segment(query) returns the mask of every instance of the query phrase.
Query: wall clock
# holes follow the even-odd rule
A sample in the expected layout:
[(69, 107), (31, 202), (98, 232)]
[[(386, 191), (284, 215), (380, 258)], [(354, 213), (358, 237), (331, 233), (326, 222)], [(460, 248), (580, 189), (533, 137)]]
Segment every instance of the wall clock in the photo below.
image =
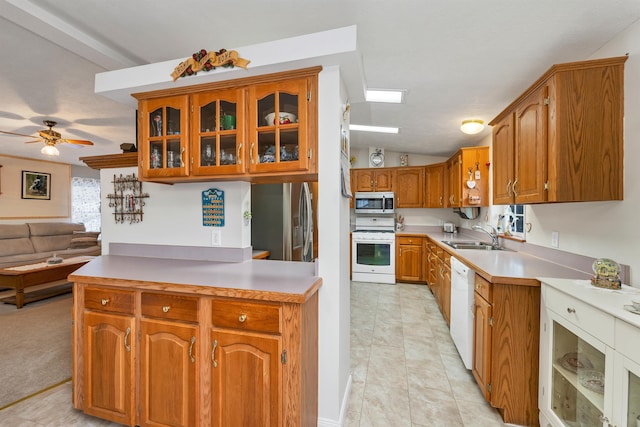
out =
[(370, 163), (372, 167), (381, 167), (384, 163), (384, 154), (381, 149), (376, 149), (375, 152), (371, 153), (370, 156)]

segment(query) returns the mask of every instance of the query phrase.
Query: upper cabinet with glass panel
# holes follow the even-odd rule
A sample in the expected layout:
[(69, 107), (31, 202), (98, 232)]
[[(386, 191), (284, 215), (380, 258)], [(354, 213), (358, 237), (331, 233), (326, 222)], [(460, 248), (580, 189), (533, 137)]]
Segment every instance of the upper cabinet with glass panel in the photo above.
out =
[(258, 182), (262, 179), (271, 182), (295, 178), (314, 179), (317, 175), (317, 76), (321, 67), (307, 69), (237, 80), (134, 95), (139, 101), (139, 151), (140, 176), (148, 181), (169, 182), (203, 181), (216, 178), (246, 180)]

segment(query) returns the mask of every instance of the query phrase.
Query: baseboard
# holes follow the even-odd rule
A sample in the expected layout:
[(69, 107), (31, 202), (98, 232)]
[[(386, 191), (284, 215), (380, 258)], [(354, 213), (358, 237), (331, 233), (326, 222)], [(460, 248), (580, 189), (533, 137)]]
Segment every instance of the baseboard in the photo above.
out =
[(343, 426), (347, 413), (351, 391), (352, 385), (352, 377), (350, 374), (349, 376), (345, 392), (343, 398), (340, 411), (340, 415), (338, 421), (324, 418), (318, 418), (318, 427), (339, 427)]

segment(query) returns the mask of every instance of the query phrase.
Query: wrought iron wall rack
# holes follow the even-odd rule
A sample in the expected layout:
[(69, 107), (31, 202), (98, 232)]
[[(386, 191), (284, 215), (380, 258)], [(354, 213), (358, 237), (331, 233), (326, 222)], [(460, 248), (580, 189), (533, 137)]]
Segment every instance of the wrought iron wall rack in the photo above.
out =
[(114, 207), (114, 218), (116, 223), (123, 223), (127, 221), (130, 223), (135, 223), (142, 222), (143, 218), (143, 207), (145, 203), (144, 199), (148, 198), (150, 194), (142, 192), (142, 182), (139, 182), (135, 174), (123, 176), (121, 173), (118, 178), (115, 174), (112, 182), (114, 185), (114, 193), (106, 195), (109, 201), (109, 207)]

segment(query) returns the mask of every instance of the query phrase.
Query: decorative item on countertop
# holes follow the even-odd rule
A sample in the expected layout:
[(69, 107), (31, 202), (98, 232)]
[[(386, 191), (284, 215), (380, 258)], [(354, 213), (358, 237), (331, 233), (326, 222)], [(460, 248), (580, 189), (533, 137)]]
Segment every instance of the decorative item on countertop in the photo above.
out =
[(621, 267), (616, 261), (605, 258), (599, 258), (594, 261), (592, 268), (595, 274), (591, 279), (591, 282), (593, 286), (609, 289), (621, 289), (621, 281), (619, 277), (621, 271)]
[(239, 57), (237, 51), (233, 50), (229, 51), (225, 49), (221, 49), (217, 52), (212, 51), (208, 52), (204, 48), (193, 54), (192, 57), (181, 62), (174, 70), (171, 74), (174, 82), (179, 78), (192, 75), (196, 75), (198, 71), (209, 71), (221, 66), (227, 68), (237, 66), (246, 69), (250, 61)]
[(401, 154), (400, 157), (400, 166), (408, 166), (408, 154)]
[(396, 217), (396, 230), (399, 231), (403, 231), (405, 227), (404, 220), (405, 220), (403, 216), (397, 214)]

